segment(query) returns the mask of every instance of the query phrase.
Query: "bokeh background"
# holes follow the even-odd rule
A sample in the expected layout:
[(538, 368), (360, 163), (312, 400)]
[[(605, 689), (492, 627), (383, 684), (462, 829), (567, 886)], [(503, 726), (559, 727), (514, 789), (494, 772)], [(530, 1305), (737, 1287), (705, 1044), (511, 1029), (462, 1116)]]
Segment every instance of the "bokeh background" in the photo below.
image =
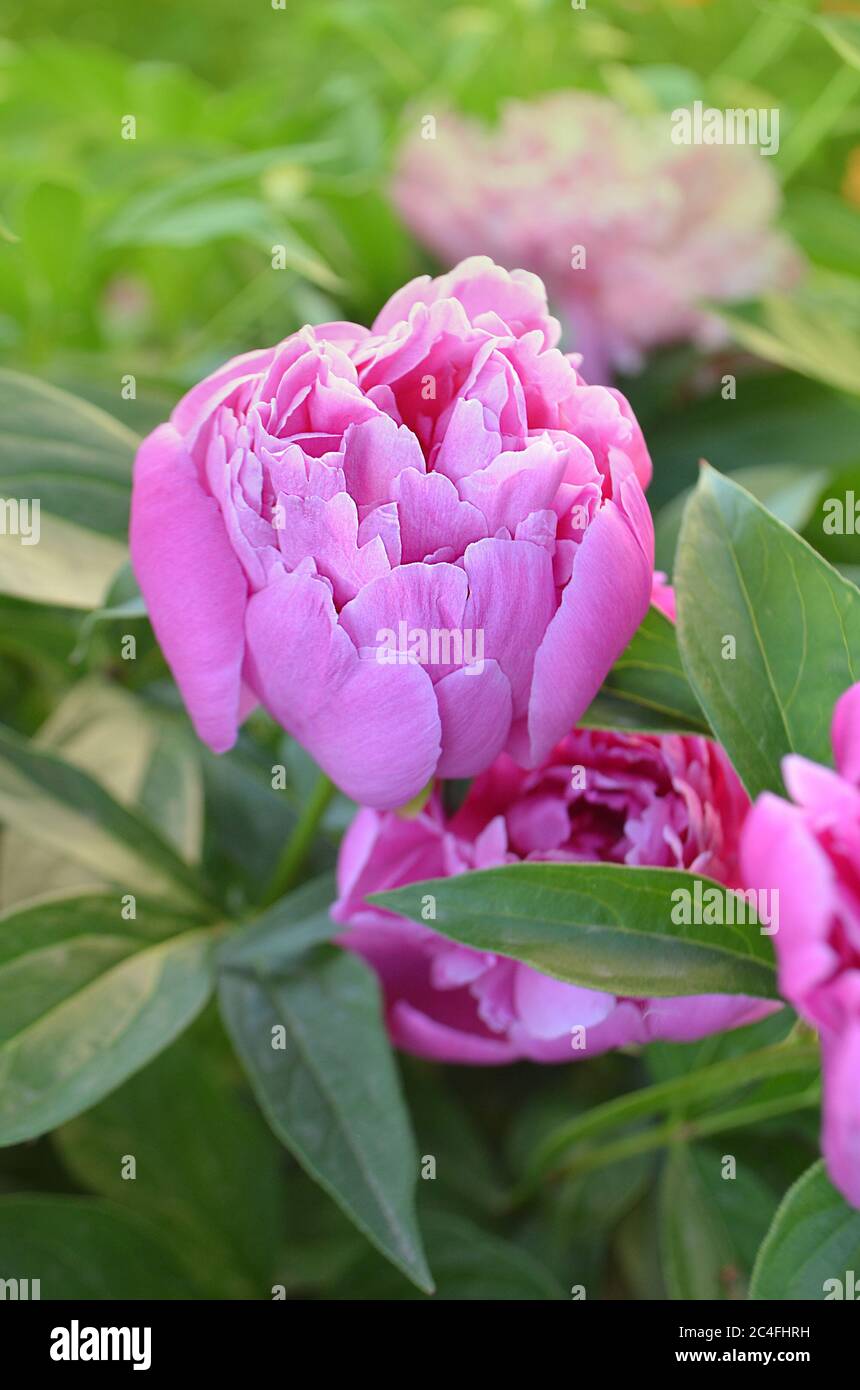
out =
[[(856, 578), (858, 537), (822, 533), (820, 498), (860, 484), (860, 106), (860, 11), (855, 4), (755, 3), (750, 0), (605, 0), (574, 11), (566, 0), (285, 0), (284, 8), (210, 0), (121, 5), (4, 0), (0, 64), (0, 366), (61, 387), (115, 417), (121, 432), (97, 459), (68, 441), (61, 403), (28, 405), (45, 427), (38, 443), (7, 422), (30, 398), (7, 377), (0, 388), (0, 495), (33, 496), (21, 479), (38, 475), (49, 540), (24, 574), (0, 559), (0, 713), (5, 724), (83, 766), (119, 798), (143, 805), (167, 767), (171, 781), (150, 804), (199, 849), (211, 880), (239, 911), (269, 875), (315, 775), (306, 758), (260, 715), (251, 720), (235, 752), (218, 761), (196, 746), (137, 601), (124, 556), (131, 439), (160, 422), (183, 391), (230, 355), (280, 339), (304, 323), (347, 317), (369, 323), (387, 297), (412, 275), (439, 269), (402, 226), (386, 193), (395, 148), (424, 114), (452, 107), (492, 120), (501, 101), (569, 88), (601, 92), (642, 115), (690, 103), (780, 108), (781, 150), (769, 163), (783, 187), (782, 225), (806, 255), (810, 273), (792, 293), (737, 310), (730, 345), (715, 362), (682, 345), (656, 353), (640, 375), (620, 383), (637, 410), (653, 457), (659, 564), (670, 572), (681, 501), (701, 457), (737, 474), (751, 490)], [(420, 1153), (436, 1155), (438, 1178), (418, 1184), (422, 1225), (441, 1294), (455, 1298), (569, 1297), (570, 1285), (587, 1284), (590, 1297), (744, 1296), (755, 1251), (784, 1189), (818, 1153), (815, 1098), (769, 1120), (767, 1084), (740, 1096), (766, 1118), (692, 1147), (668, 1166), (655, 1148), (524, 1196), (520, 1186), (530, 1156), (558, 1121), (626, 1091), (779, 1037), (791, 1021), (784, 1018), (688, 1047), (661, 1045), (576, 1066), (477, 1071), (401, 1062)], [(0, 1192), (81, 1195), (68, 1245), (93, 1290), (173, 1294), (156, 1270), (132, 1273), (102, 1224), (112, 1202), (176, 1250), (176, 1283), (218, 1298), (265, 1297), (275, 1281), (294, 1297), (420, 1298), (288, 1159), (253, 1107), (214, 1013), (98, 1107), (44, 1139), (0, 1151)], [(0, 849), (0, 901), (5, 908), (47, 888), (80, 883), (53, 839), (33, 845), (12, 822)], [(351, 808), (340, 798), (330, 808), (308, 872), (330, 866)], [(666, 1258), (680, 1232), (693, 1232), (694, 1259)], [(141, 1177), (123, 1182), (115, 1155), (136, 1154)], [(739, 1155), (738, 1181), (720, 1181), (719, 1154)], [(276, 761), (290, 770), (286, 792), (273, 792), (269, 772)], [(117, 658), (121, 634), (138, 638), (137, 661)], [(738, 374), (738, 400), (721, 398), (722, 372)], [(287, 247), (287, 268), (272, 271), (272, 244)], [(121, 139), (122, 117), (135, 116), (136, 140)]]

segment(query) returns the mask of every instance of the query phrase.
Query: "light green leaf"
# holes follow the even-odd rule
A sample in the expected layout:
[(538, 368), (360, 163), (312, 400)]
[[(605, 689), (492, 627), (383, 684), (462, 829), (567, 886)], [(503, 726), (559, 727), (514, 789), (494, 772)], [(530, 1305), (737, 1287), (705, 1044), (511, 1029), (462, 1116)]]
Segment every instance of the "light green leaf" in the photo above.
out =
[(860, 18), (850, 14), (840, 15), (815, 16), (812, 20), (842, 59), (851, 66), (860, 70)]
[[(853, 1277), (860, 1272), (860, 1211), (850, 1207), (829, 1181), (823, 1160), (807, 1170), (787, 1192), (759, 1252), (750, 1289), (751, 1299), (806, 1300), (823, 1300), (840, 1296), (837, 1286), (827, 1281), (840, 1280), (842, 1298), (854, 1298)], [(845, 1291), (849, 1276), (852, 1280), (851, 1291)]]
[(840, 277), (822, 272), (819, 281), (794, 293), (767, 296), (747, 311), (719, 309), (719, 314), (741, 346), (771, 362), (854, 394), (860, 393), (860, 347), (857, 335), (857, 284), (847, 276), (841, 277), (842, 291), (841, 297), (835, 287)]
[(41, 1135), (94, 1104), (166, 1047), (202, 1008), (213, 986), (212, 929), (201, 929), (159, 905), (137, 900), (135, 921), (124, 921), (119, 896), (46, 899), (0, 917), (0, 1144), (13, 1144)]
[[(685, 514), (677, 553), (676, 580), (679, 646), (690, 681), (719, 741), (723, 744), (752, 797), (764, 790), (782, 791), (780, 765), (783, 755), (794, 751), (823, 764), (830, 761), (830, 723), (835, 699), (860, 676), (860, 593), (801, 539), (776, 519), (737, 484), (706, 466)], [(736, 643), (736, 659), (723, 658), (724, 642), (729, 636)]]
[[(32, 746), (52, 751), (96, 780), (119, 803), (148, 817), (187, 864), (199, 860), (203, 826), (202, 770), (191, 745), (171, 723), (160, 720), (156, 711), (118, 686), (92, 676), (74, 685), (36, 735)], [(0, 841), (0, 905), (5, 907), (48, 892), (103, 888), (110, 880), (94, 866), (85, 867), (59, 850), (59, 832), (46, 844), (44, 834), (29, 837), (7, 830)]]
[[(742, 993), (769, 998), (777, 995), (771, 945), (758, 925), (728, 925), (729, 913), (740, 906), (727, 888), (681, 871), (605, 864), (521, 863), (419, 883), (371, 896), (369, 901), (421, 923), (425, 897), (435, 898), (434, 930), (464, 945), (514, 958), (556, 978), (593, 989), (637, 997), (714, 993)], [(725, 925), (684, 925), (673, 922), (677, 889), (691, 896), (697, 882)]]
[[(0, 526), (0, 591), (35, 602), (87, 609), (99, 606), (124, 558), (132, 464), (137, 438), (111, 416), (59, 389), (7, 370), (0, 370), (0, 497), (5, 511), (17, 506), (18, 516)], [(21, 514), (21, 503), (27, 503), (29, 510)]]
[(280, 964), (277, 973), (265, 974), (231, 968), (224, 971), (219, 993), (224, 1020), (261, 1106), (272, 1128), (309, 1175), (324, 1188), (369, 1240), (422, 1290), (433, 1291), (415, 1217), (414, 1198), (418, 1159), (392, 1056), (383, 1025), (378, 986), (370, 970), (357, 957), (323, 945)]
[(124, 892), (136, 892), (168, 898), (181, 906), (206, 909), (208, 900), (204, 888), (193, 871), (146, 819), (114, 800), (99, 782), (55, 753), (35, 746), (0, 726), (0, 819), (10, 828), (53, 849), (63, 858), (71, 858), (97, 876), (116, 885)]

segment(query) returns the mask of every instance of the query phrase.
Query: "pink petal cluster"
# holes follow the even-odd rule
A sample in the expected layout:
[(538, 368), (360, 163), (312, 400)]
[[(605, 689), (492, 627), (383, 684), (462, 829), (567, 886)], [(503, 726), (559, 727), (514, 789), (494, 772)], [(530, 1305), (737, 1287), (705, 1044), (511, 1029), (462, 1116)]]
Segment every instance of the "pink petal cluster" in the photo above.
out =
[[(520, 861), (593, 861), (686, 868), (737, 886), (739, 831), (749, 801), (723, 751), (710, 741), (694, 736), (641, 736), (583, 730), (568, 734), (539, 768), (525, 772), (505, 756), (474, 782), (461, 809), (448, 821), (436, 795), (416, 819), (361, 809), (343, 841), (339, 864), (339, 896), (332, 915), (348, 927), (339, 941), (365, 958), (382, 978), (392, 1039), (408, 1051), (447, 1061), (493, 1064), (524, 1058), (547, 1062), (592, 1056), (611, 1047), (659, 1040), (688, 1041), (762, 1017), (774, 1006), (741, 996), (708, 996), (643, 999), (623, 998), (562, 982), (515, 961), (452, 943), (428, 927), (367, 905), (367, 895), (424, 880)], [(573, 1048), (572, 1029), (585, 1028), (585, 1047)], [(574, 780), (572, 768), (585, 769)]]
[(135, 467), (131, 523), (131, 558), (155, 631), (200, 736), (218, 752), (230, 748), (246, 711), (259, 701), (349, 795), (371, 807), (393, 808), (415, 797), (434, 775), (463, 778), (481, 772), (505, 749), (526, 766), (536, 765), (583, 712), (647, 610), (653, 559), (653, 527), (643, 492), (652, 467), (639, 427), (620, 393), (586, 384), (558, 348), (559, 324), (549, 315), (544, 287), (532, 273), (504, 270), (479, 256), (437, 279), (419, 278), (393, 295), (370, 330), (347, 322), (304, 328), (274, 347), (237, 358), (191, 390), (140, 447)]
[(503, 106), (495, 130), (449, 113), (438, 118), (434, 139), (426, 126), (405, 141), (398, 155), (392, 197), (409, 228), (444, 262), (481, 250), (540, 273), (591, 381), (609, 381), (612, 369), (637, 370), (645, 353), (662, 344), (689, 339), (709, 348), (726, 339), (720, 321), (702, 310), (700, 300), (739, 301), (790, 281), (798, 270), (799, 259), (771, 224), (779, 203), (778, 185), (763, 157), (749, 146), (673, 144), (669, 116), (634, 117), (606, 97), (568, 90), (529, 103), (513, 101)]
[(793, 803), (768, 793), (761, 796), (751, 811), (742, 837), (742, 867), (747, 886), (779, 892), (779, 930), (773, 938), (778, 959), (780, 989), (801, 1016), (820, 1032), (824, 1073), (823, 1148), (833, 1182), (853, 1205), (860, 1207), (860, 687), (858, 683), (845, 692), (836, 705), (831, 729), (837, 772), (794, 754), (783, 760), (783, 777)]

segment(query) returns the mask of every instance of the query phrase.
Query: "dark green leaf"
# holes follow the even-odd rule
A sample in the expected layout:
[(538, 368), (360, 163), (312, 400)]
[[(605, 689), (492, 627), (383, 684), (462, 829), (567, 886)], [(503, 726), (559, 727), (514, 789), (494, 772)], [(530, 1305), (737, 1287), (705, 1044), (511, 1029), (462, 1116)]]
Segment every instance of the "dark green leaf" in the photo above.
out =
[[(860, 1271), (860, 1211), (850, 1207), (829, 1181), (823, 1161), (818, 1161), (788, 1191), (761, 1246), (754, 1271), (750, 1294), (752, 1299), (821, 1300), (829, 1298), (855, 1298), (853, 1279)], [(850, 1278), (852, 1285), (849, 1291), (846, 1286)], [(827, 1283), (838, 1279), (839, 1285)]]
[[(59, 1130), (56, 1137), (63, 1159), (76, 1179), (84, 1186), (148, 1218), (158, 1230), (171, 1231), (191, 1278), (215, 1298), (269, 1298), (285, 1219), (282, 1151), (255, 1108), (249, 1105), (239, 1085), (223, 1034), (206, 1017), (161, 1055), (101, 1103)], [(127, 1155), (135, 1160), (133, 1179), (122, 1169)]]
[(687, 1146), (678, 1144), (670, 1151), (662, 1174), (660, 1191), (661, 1243), (664, 1277), (669, 1297), (676, 1300), (714, 1300), (726, 1296), (726, 1271), (731, 1269), (732, 1251), (724, 1228), (712, 1203), (707, 1200)]
[(619, 728), (649, 732), (687, 732), (708, 733), (708, 727), (682, 667), (673, 624), (653, 605), (628, 647), (612, 668), (600, 693), (581, 721), (584, 726), (598, 728)]
[(251, 926), (228, 937), (219, 954), (219, 967), (226, 969), (249, 970), (263, 975), (276, 973), (309, 948), (330, 940), (339, 930), (330, 915), (329, 909), (336, 895), (335, 875), (326, 874), (303, 885), (280, 900), (255, 920)]
[(413, 1210), (418, 1159), (392, 1056), (380, 1014), (379, 990), (370, 970), (354, 956), (323, 945), (279, 966), (279, 973), (268, 975), (225, 970), (219, 991), (224, 1019), (262, 1109), (274, 1131), (307, 1171), (320, 1184), (383, 1254), (425, 1291), (433, 1290)]
[(138, 1215), (114, 1204), (93, 1199), (64, 1196), (25, 1195), (0, 1197), (0, 1239), (4, 1276), (14, 1271), (14, 1278), (40, 1281), (39, 1297), (43, 1300), (165, 1300), (192, 1299), (204, 1296), (202, 1289), (190, 1280), (172, 1244)]
[[(702, 708), (753, 798), (764, 790), (782, 791), (780, 763), (785, 754), (795, 751), (823, 764), (830, 761), (830, 723), (835, 699), (860, 676), (860, 593), (806, 544), (732, 481), (705, 466), (684, 518), (677, 554), (678, 637), (683, 661)], [(737, 659), (723, 659), (724, 640), (734, 637)]]

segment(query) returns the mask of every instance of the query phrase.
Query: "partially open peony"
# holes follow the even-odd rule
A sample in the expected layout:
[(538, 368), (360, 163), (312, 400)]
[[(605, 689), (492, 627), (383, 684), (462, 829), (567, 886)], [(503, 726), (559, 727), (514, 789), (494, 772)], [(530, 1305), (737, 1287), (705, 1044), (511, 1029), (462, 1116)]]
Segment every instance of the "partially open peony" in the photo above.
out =
[(304, 328), (274, 347), (236, 358), (190, 391), (140, 447), (135, 467), (131, 525), (132, 560), (154, 628), (200, 736), (219, 752), (232, 746), (243, 714), (258, 700), (350, 796), (372, 807), (395, 807), (415, 797), (433, 776), (464, 777), (480, 773), (505, 749), (525, 765), (536, 765), (582, 713), (646, 612), (651, 584), (653, 529), (643, 492), (651, 464), (631, 408), (617, 392), (586, 385), (555, 345), (560, 334), (539, 279), (479, 257), (440, 278), (414, 280), (388, 301), (371, 330), (347, 322)]
[(378, 972), (385, 994), (389, 1027), (395, 1043), (415, 1053), (448, 1061), (491, 1064), (526, 1058), (542, 1061), (576, 1060), (621, 1045), (659, 1040), (688, 1041), (763, 1017), (774, 1005), (745, 997), (716, 995), (649, 999), (624, 998), (558, 981), (516, 961), (455, 944), (425, 926), (368, 905), (366, 896), (419, 881), (522, 860), (593, 861), (685, 868), (737, 886), (739, 831), (749, 802), (723, 751), (710, 741), (694, 736), (640, 736), (582, 730), (566, 736), (537, 770), (523, 771), (505, 756), (473, 783), (463, 807), (448, 821), (436, 796), (415, 820), (362, 809), (343, 841), (339, 864), (339, 897), (332, 914), (345, 928), (340, 943), (362, 955)]

